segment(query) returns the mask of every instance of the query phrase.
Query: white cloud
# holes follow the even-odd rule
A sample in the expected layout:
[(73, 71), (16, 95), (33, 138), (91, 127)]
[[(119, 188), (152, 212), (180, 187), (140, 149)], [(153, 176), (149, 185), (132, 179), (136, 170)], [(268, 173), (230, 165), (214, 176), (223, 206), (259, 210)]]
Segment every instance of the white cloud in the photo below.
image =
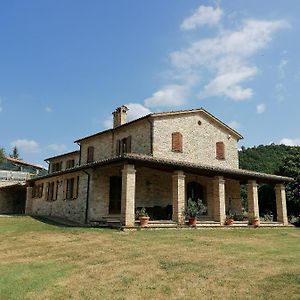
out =
[(222, 16), (223, 12), (219, 7), (213, 8), (215, 7), (207, 6), (200, 6), (195, 12), (194, 14), (187, 18), (182, 21), (181, 28), (183, 30), (189, 30), (194, 29), (201, 26), (206, 25), (212, 26), (218, 24)]
[(40, 151), (40, 147), (38, 143), (36, 141), (32, 140), (23, 139), (19, 139), (14, 141), (10, 143), (11, 147), (12, 147), (16, 146), (18, 149), (24, 153), (29, 154), (39, 153)]
[(0, 99), (0, 112), (4, 111), (3, 110), (1, 96)]
[(279, 64), (278, 67), (278, 71), (279, 79), (284, 79), (285, 77), (285, 69), (288, 63), (288, 60), (284, 59), (282, 59)]
[(129, 110), (128, 111), (128, 117), (127, 115), (128, 121), (131, 121), (149, 114), (151, 113), (150, 109), (138, 103), (129, 103), (125, 105), (127, 106)]
[(266, 109), (266, 105), (262, 103), (263, 104), (258, 104), (256, 107), (256, 111), (259, 115), (260, 114), (264, 113)]
[(250, 19), (244, 21), (240, 29), (234, 31), (224, 30), (220, 30), (217, 36), (213, 38), (203, 39), (193, 42), (190, 47), (171, 53), (170, 57), (172, 65), (180, 71), (183, 70), (189, 70), (201, 72), (206, 70), (213, 74), (214, 78), (206, 84), (203, 93), (204, 96), (225, 96), (234, 100), (244, 100), (252, 97), (253, 93), (252, 89), (248, 88), (244, 88), (240, 85), (248, 80), (253, 78), (258, 72), (257, 66), (250, 66), (250, 58), (259, 51), (267, 47), (271, 41), (274, 33), (281, 29), (288, 27), (288, 23), (283, 20), (267, 21)]
[(147, 107), (162, 107), (179, 106), (185, 104), (186, 98), (189, 92), (189, 88), (188, 86), (173, 84), (174, 85), (170, 85), (166, 86), (152, 94), (152, 96), (148, 98), (146, 98), (144, 102)]
[(47, 106), (45, 107), (45, 111), (49, 113), (53, 112), (53, 109), (51, 107)]
[(278, 102), (282, 102), (286, 99), (285, 98), (284, 94), (286, 93), (286, 89), (284, 85), (285, 84), (279, 83), (278, 82), (275, 86), (275, 98), (276, 98)]
[(283, 144), (289, 146), (300, 146), (300, 138), (290, 139), (292, 138), (284, 138), (280, 140), (279, 144)]
[(51, 144), (46, 147), (54, 152), (59, 153), (65, 152), (67, 150), (67, 146), (64, 144), (57, 144), (53, 143), (55, 144)]
[(232, 120), (234, 121), (229, 122), (228, 125), (229, 126), (237, 130), (238, 129), (239, 129), (241, 125), (240, 124), (239, 122)]
[(247, 99), (252, 97), (253, 93), (252, 89), (248, 88), (242, 88), (239, 83), (254, 76), (257, 72), (256, 68), (242, 67), (238, 70), (233, 70), (223, 74), (217, 76), (208, 84), (204, 88), (203, 95), (200, 95), (201, 97), (212, 96), (224, 95), (234, 100), (238, 101)]

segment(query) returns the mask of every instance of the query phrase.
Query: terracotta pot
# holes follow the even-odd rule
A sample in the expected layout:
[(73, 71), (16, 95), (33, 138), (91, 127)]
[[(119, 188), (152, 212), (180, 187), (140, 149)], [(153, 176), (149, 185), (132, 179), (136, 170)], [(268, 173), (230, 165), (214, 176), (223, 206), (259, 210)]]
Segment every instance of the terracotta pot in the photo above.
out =
[(227, 220), (226, 218), (226, 225), (232, 225), (234, 221), (232, 218), (228, 218)]
[(193, 217), (189, 218), (189, 225), (192, 226), (196, 226), (197, 222), (197, 218), (196, 217)]
[(259, 219), (254, 219), (252, 220), (252, 224), (254, 227), (258, 227), (260, 224)]
[(140, 226), (143, 227), (147, 227), (148, 225), (149, 219), (151, 218), (147, 217), (139, 217), (140, 222)]

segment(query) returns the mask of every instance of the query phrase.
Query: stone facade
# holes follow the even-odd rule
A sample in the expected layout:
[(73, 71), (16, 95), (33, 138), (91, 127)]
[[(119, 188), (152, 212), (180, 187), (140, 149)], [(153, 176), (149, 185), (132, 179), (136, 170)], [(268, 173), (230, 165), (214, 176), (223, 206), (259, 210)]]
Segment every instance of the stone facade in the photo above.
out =
[[(81, 172), (74, 172), (76, 173), (66, 174), (60, 176), (43, 179), (35, 181), (35, 185), (43, 185), (42, 197), (32, 197), (32, 187), (28, 187), (27, 195), (26, 208), (26, 213), (34, 215), (42, 215), (56, 216), (64, 218), (75, 221), (80, 223), (84, 223), (85, 221), (86, 201), (87, 197), (87, 175)], [(66, 180), (74, 177), (74, 182), (78, 181), (78, 192), (75, 198), (70, 199), (66, 199), (65, 195), (66, 191)], [(57, 195), (56, 192), (56, 188), (54, 192), (57, 196), (55, 200), (51, 200), (47, 199), (48, 188), (48, 184), (52, 182), (57, 183)], [(74, 189), (77, 189), (77, 186), (74, 186)]]
[(116, 146), (118, 140), (131, 136), (131, 152), (141, 154), (147, 155), (151, 155), (151, 151), (150, 124), (147, 120), (142, 120), (134, 124), (123, 127), (123, 126), (116, 128), (114, 132), (109, 131), (105, 133), (100, 135), (96, 135), (81, 141), (81, 163), (83, 164), (87, 163), (87, 151), (88, 147), (93, 146), (94, 148), (94, 161), (98, 161), (111, 158), (115, 156), (117, 151)]
[(68, 167), (68, 161), (73, 160), (74, 160), (74, 167), (77, 166), (79, 166), (80, 162), (79, 161), (80, 157), (79, 156), (79, 152), (71, 152), (70, 154), (66, 154), (62, 156), (60, 156), (54, 157), (49, 159), (49, 173), (51, 173), (55, 171), (54, 169), (54, 165), (57, 164), (61, 164), (61, 170), (66, 170)]
[[(238, 168), (238, 160), (237, 137), (230, 135), (229, 131), (212, 120), (200, 112), (187, 114), (166, 116), (154, 118), (153, 133), (153, 156), (156, 157), (169, 159), (203, 164), (229, 168)], [(172, 133), (179, 132), (182, 134), (183, 144), (183, 152), (172, 152)], [(216, 159), (216, 142), (223, 142), (225, 146), (225, 160)]]

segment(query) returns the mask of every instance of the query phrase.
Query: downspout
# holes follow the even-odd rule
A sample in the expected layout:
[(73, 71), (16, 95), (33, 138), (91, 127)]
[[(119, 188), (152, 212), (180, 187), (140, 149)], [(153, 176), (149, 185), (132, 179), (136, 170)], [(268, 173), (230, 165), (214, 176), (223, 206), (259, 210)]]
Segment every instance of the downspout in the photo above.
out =
[(147, 120), (149, 122), (150, 126), (150, 153), (153, 157), (153, 123), (150, 119), (150, 117), (148, 117)]
[(90, 184), (90, 173), (89, 173), (84, 170), (81, 170), (88, 176), (87, 180), (87, 184), (86, 199), (86, 203), (85, 218), (85, 224), (89, 223), (88, 222), (88, 216), (89, 204), (89, 200)]

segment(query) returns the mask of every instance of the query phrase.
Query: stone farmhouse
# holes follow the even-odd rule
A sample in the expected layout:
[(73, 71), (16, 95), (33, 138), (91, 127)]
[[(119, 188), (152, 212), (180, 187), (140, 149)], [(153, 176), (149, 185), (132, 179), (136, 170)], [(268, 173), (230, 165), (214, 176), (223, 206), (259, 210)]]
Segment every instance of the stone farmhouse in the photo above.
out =
[(276, 193), (277, 221), (282, 225), (288, 225), (286, 206), (285, 183), (292, 180), (289, 178), (239, 169), (237, 142), (243, 138), (239, 133), (202, 108), (161, 113), (153, 113), (130, 122), (126, 122), (127, 107), (123, 106), (113, 111), (113, 128), (76, 140), (80, 150), (45, 159), (49, 164), (48, 175), (28, 181), (26, 209), (26, 214), (56, 216), (81, 223), (92, 224), (113, 223), (125, 227), (135, 227), (138, 223), (135, 214), (136, 210), (145, 207), (151, 217), (153, 226), (158, 223), (176, 226), (185, 224), (184, 210), (188, 199), (196, 200), (201, 199), (207, 208), (206, 215), (199, 219), (199, 225), (209, 222), (219, 226), (225, 225), (226, 212), (229, 207), (238, 214), (242, 214), (241, 185), (247, 185), (248, 205), (248, 213), (259, 216), (258, 193), (258, 185), (266, 183), (274, 186)]

